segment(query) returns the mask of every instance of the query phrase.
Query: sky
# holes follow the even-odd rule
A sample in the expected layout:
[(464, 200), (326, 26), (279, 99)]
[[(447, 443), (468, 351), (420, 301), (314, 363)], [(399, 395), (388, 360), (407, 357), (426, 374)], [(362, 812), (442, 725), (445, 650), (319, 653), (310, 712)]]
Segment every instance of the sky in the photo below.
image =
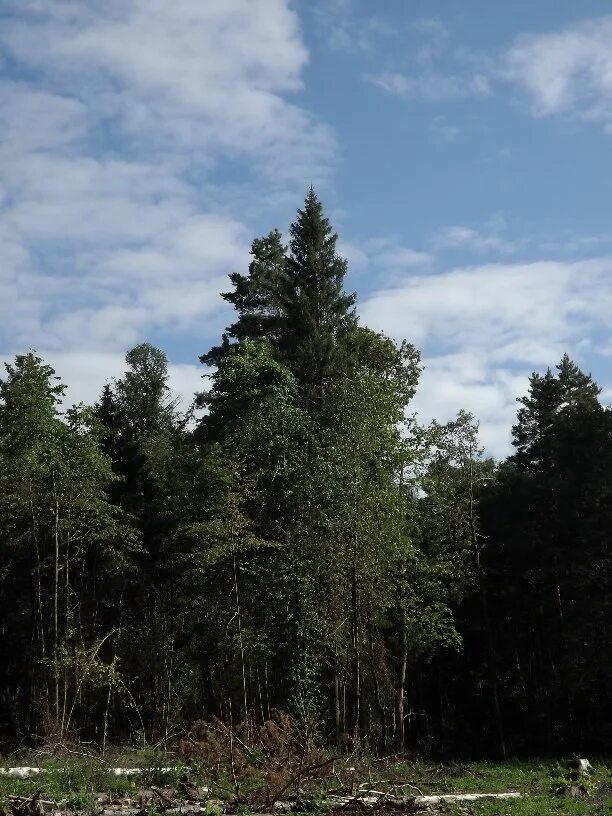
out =
[(339, 236), (339, 251), (349, 260), (348, 289), (357, 291), (362, 322), (399, 340), (406, 338), (421, 350), (424, 368), (414, 405), (423, 421), (448, 419), (464, 408), (478, 417), (486, 453), (503, 458), (510, 450), (510, 429), (531, 372), (554, 366), (566, 351), (601, 384), (603, 402), (612, 402), (612, 165), (612, 4), (603, 0), (514, 0), (510, 4), (477, 0), (74, 0), (0, 0), (0, 360), (33, 349), (57, 369), (72, 401), (94, 401), (107, 380), (122, 373), (126, 350), (144, 340), (163, 348), (170, 360), (171, 387), (187, 402), (202, 383), (198, 356), (217, 341), (232, 315), (220, 297), (231, 271), (246, 271), (251, 240), (278, 226), (284, 233), (313, 183)]

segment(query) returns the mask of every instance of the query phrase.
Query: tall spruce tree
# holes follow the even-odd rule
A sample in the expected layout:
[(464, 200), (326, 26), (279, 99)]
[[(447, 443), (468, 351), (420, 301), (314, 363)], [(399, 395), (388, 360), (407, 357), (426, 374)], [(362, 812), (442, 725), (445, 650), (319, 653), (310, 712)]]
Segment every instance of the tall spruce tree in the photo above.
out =
[(273, 230), (268, 235), (253, 241), (251, 249), (252, 260), (246, 275), (236, 272), (230, 274), (230, 280), (234, 287), (232, 291), (222, 293), (222, 298), (233, 305), (238, 315), (237, 320), (226, 329), (220, 346), (213, 347), (208, 353), (200, 357), (201, 362), (208, 365), (218, 365), (227, 353), (232, 343), (248, 340), (266, 339), (277, 345), (282, 322), (281, 303), (281, 291), (284, 285), (286, 262), (286, 248), (282, 242), (282, 236), (278, 230)]
[(517, 401), (522, 405), (517, 414), (517, 423), (512, 427), (513, 443), (517, 451), (513, 459), (519, 469), (540, 469), (546, 464), (550, 464), (550, 443), (554, 437), (554, 430), (561, 416), (579, 410), (585, 411), (601, 409), (597, 398), (601, 390), (589, 375), (582, 372), (566, 353), (556, 368), (557, 375), (549, 367), (544, 375), (533, 372), (529, 382), (529, 393)]
[[(139, 679), (131, 692), (142, 704), (141, 712), (158, 725), (166, 722), (169, 703), (169, 662), (173, 647), (174, 598), (172, 569), (173, 559), (168, 545), (176, 526), (174, 497), (168, 490), (168, 471), (178, 468), (179, 450), (182, 439), (180, 427), (181, 419), (169, 391), (166, 354), (149, 343), (141, 343), (127, 352), (125, 374), (110, 386), (105, 387), (96, 408), (98, 418), (108, 429), (103, 448), (112, 459), (113, 469), (120, 478), (110, 489), (110, 497), (129, 514), (142, 546), (138, 561), (138, 577), (130, 587), (130, 598), (125, 605), (125, 626), (138, 626), (140, 639), (146, 644), (146, 650), (132, 650), (124, 658), (132, 674)], [(160, 688), (166, 689), (163, 695), (152, 691)]]
[(264, 339), (271, 343), (280, 361), (287, 365), (296, 378), (302, 404), (311, 411), (320, 412), (332, 383), (350, 364), (344, 341), (357, 322), (354, 310), (355, 295), (344, 292), (344, 280), (347, 270), (347, 261), (338, 256), (336, 250), (337, 236), (323, 212), (323, 206), (311, 187), (302, 208), (290, 228), (289, 254), (277, 229), (265, 237), (254, 241), (248, 275), (233, 273), (230, 277), (234, 290), (223, 294), (223, 298), (234, 306), (239, 318), (228, 328), (221, 344), (199, 358), (204, 364), (217, 365), (234, 342)]
[(323, 212), (322, 205), (311, 186), (304, 205), (290, 228), (290, 255), (287, 260), (286, 279), (283, 294), (283, 325), (279, 341), (280, 351), (297, 378), (304, 404), (315, 411), (322, 410), (327, 392), (333, 379), (342, 373), (347, 365), (346, 353), (342, 341), (356, 324), (354, 308), (355, 294), (347, 294), (343, 289), (348, 262), (338, 256), (336, 250), (337, 236)]

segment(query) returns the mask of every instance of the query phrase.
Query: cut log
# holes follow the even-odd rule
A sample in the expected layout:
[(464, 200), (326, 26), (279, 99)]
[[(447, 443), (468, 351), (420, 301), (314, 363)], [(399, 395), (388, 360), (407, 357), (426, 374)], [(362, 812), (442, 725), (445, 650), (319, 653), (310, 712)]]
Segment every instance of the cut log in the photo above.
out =
[(429, 795), (419, 796), (415, 797), (415, 803), (424, 806), (441, 804), (442, 803), (465, 803), (481, 801), (504, 799), (516, 799), (522, 796), (521, 792), (511, 791), (513, 792), (493, 793), (472, 793)]
[(436, 805), (444, 803), (466, 803), (489, 800), (521, 798), (522, 794), (516, 791), (497, 793), (464, 793), (402, 796), (400, 797), (387, 795), (377, 796), (359, 796), (353, 797), (331, 796), (326, 800), (332, 808), (344, 810), (371, 808), (390, 810), (412, 811), (426, 808), (431, 805)]
[(574, 779), (589, 777), (591, 772), (593, 769), (588, 759), (575, 757), (568, 761), (565, 766), (570, 772), (570, 776)]
[(25, 766), (19, 767), (0, 768), (0, 775), (16, 778), (29, 778), (38, 775), (43, 769), (35, 767), (30, 767)]

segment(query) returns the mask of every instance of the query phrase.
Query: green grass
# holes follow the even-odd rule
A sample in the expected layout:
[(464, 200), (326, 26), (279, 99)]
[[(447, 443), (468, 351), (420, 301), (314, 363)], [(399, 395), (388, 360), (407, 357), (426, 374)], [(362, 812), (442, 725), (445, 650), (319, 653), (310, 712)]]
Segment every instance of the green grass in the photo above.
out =
[[(554, 793), (567, 779), (563, 761), (546, 760), (512, 761), (502, 763), (480, 762), (440, 764), (422, 761), (383, 761), (352, 757), (338, 760), (318, 778), (302, 782), (300, 800), (304, 810), (313, 813), (320, 811), (327, 791), (335, 789), (350, 790), (353, 784), (365, 783), (374, 789), (408, 794), (421, 793), (493, 793), (517, 791), (527, 795), (522, 799), (442, 805), (440, 811), (451, 816), (542, 816), (546, 814), (612, 816), (612, 794), (604, 799), (605, 790), (612, 791), (612, 764), (593, 761), (593, 776), (586, 785), (592, 795), (586, 800), (563, 799)], [(46, 768), (44, 773), (28, 779), (16, 779), (0, 776), (0, 807), (5, 806), (9, 795), (29, 796), (41, 791), (44, 798), (63, 803), (72, 810), (87, 810), (94, 807), (96, 794), (103, 794), (118, 798), (134, 796), (140, 789), (155, 785), (174, 787), (185, 768), (175, 757), (159, 752), (119, 752), (104, 759), (81, 757), (51, 758), (33, 754), (0, 759), (0, 766), (30, 765)], [(237, 795), (245, 816), (249, 806), (265, 800), (267, 791), (263, 766), (240, 779), (236, 788), (227, 768), (221, 770), (214, 781), (196, 768), (191, 774), (195, 784), (209, 784), (211, 799), (227, 799)], [(135, 777), (116, 777), (109, 770), (114, 767), (138, 767), (152, 769), (146, 775)], [(161, 767), (172, 767), (171, 773), (162, 773)], [(292, 786), (285, 795), (297, 793)], [(272, 792), (279, 789), (278, 785), (271, 785)]]
[[(563, 760), (520, 760), (499, 763), (487, 762), (453, 763), (444, 765), (419, 761), (390, 763), (386, 765), (377, 764), (376, 771), (369, 767), (368, 772), (378, 774), (378, 779), (387, 779), (391, 783), (410, 782), (424, 793), (477, 793), (515, 791), (528, 794), (547, 794), (562, 785), (566, 777)], [(612, 770), (610, 765), (604, 762), (592, 762), (594, 768), (592, 778), (599, 784), (612, 784)], [(357, 778), (365, 779), (364, 769), (357, 769)]]
[(400, 763), (393, 772), (408, 781), (412, 781), (425, 793), (454, 793), (458, 792), (473, 793), (516, 791), (529, 793), (537, 783), (544, 784), (554, 775), (558, 775), (560, 768), (559, 763), (535, 760), (531, 761), (514, 761), (503, 763), (480, 762), (443, 765), (416, 763)]
[[(6, 804), (8, 795), (31, 796), (42, 790), (42, 798), (69, 803), (74, 810), (87, 809), (78, 804), (93, 801), (93, 794), (105, 794), (115, 797), (131, 796), (143, 787), (151, 785), (175, 785), (185, 766), (159, 752), (126, 753), (107, 758), (103, 763), (99, 758), (69, 757), (58, 759), (41, 758), (35, 754), (0, 759), (0, 767), (29, 766), (44, 768), (42, 773), (26, 779), (18, 779), (0, 775), (0, 805)], [(145, 774), (134, 777), (116, 776), (110, 770), (114, 767), (137, 767), (150, 769)], [(172, 772), (162, 772), (162, 767), (172, 767)]]
[(604, 801), (585, 801), (555, 798), (546, 796), (503, 801), (503, 800), (475, 803), (468, 805), (445, 805), (440, 807), (440, 813), (449, 816), (512, 816), (582, 816), (588, 814), (588, 816), (612, 816), (612, 800)]

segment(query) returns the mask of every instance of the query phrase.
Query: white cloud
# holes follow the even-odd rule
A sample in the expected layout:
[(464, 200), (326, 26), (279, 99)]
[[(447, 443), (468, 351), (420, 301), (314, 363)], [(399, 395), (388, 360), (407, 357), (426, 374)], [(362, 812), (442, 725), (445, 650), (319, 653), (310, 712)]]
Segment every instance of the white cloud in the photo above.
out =
[(431, 130), (437, 137), (446, 142), (454, 142), (461, 132), (460, 128), (456, 125), (449, 122), (445, 116), (440, 115), (433, 118), (431, 124)]
[[(216, 335), (227, 317), (218, 293), (226, 288), (227, 273), (245, 268), (254, 228), (245, 221), (326, 177), (334, 156), (334, 134), (296, 101), (308, 57), (296, 14), (287, 0), (4, 0), (0, 35), (0, 61), (11, 67), (0, 81), (0, 356), (32, 346), (67, 357), (74, 354), (74, 376), (85, 377), (79, 354), (88, 353), (94, 370), (106, 371), (127, 346), (157, 332), (172, 332), (172, 337)], [(216, 183), (216, 167), (232, 161), (239, 170), (240, 184), (226, 185), (222, 193)]]
[(492, 370), (482, 352), (467, 352), (426, 357), (419, 387), (411, 408), (417, 411), (422, 422), (427, 422), (433, 419), (441, 422), (452, 420), (460, 409), (470, 411), (480, 423), (479, 440), (487, 454), (502, 458), (508, 454), (511, 427), (516, 417), (516, 396), (526, 392), (528, 383), (527, 376), (503, 369)]
[(428, 18), (420, 18), (412, 22), (410, 28), (419, 34), (423, 38), (423, 42), (419, 48), (418, 53), (418, 57), (421, 61), (429, 64), (436, 58), (441, 55), (445, 48), (449, 39), (449, 32), (447, 28), (441, 20), (437, 18), (430, 17)]
[[(80, 402), (92, 405), (99, 397), (104, 385), (122, 376), (126, 368), (124, 355), (120, 353), (106, 352), (82, 352), (75, 350), (60, 353), (49, 349), (35, 352), (55, 369), (57, 375), (66, 386), (66, 390), (63, 405), (67, 407)], [(204, 388), (203, 374), (205, 370), (201, 365), (177, 364), (170, 363), (168, 370), (169, 376), (168, 383), (171, 393), (178, 401), (179, 408), (186, 412), (193, 402), (193, 395)]]
[(357, 243), (344, 240), (340, 238), (337, 243), (337, 252), (339, 256), (347, 260), (351, 272), (358, 273), (366, 269), (369, 263), (369, 258), (367, 252)]
[(436, 237), (434, 242), (437, 247), (443, 249), (464, 249), (473, 250), (479, 253), (487, 252), (504, 253), (512, 253), (516, 248), (516, 244), (493, 233), (484, 233), (464, 225), (453, 225), (440, 230)]
[(516, 413), (515, 397), (524, 394), (527, 374), (555, 363), (565, 351), (580, 352), (586, 338), (609, 334), (609, 315), (612, 309), (612, 258), (570, 262), (543, 261), (519, 264), (490, 264), (410, 276), (397, 285), (376, 292), (365, 302), (362, 313), (364, 323), (398, 338), (406, 337), (423, 350), (426, 368), (415, 404), (423, 417), (450, 418), (461, 408), (469, 409), (481, 420), (482, 438), (491, 453), (502, 455), (508, 452), (509, 431)]
[(378, 15), (358, 16), (355, 12), (353, 0), (320, 0), (314, 6), (314, 14), (319, 32), (330, 48), (334, 50), (349, 53), (370, 53), (380, 41), (392, 37), (397, 33), (389, 23), (382, 17)]
[(469, 343), (484, 343), (489, 354), (511, 348), (507, 359), (524, 360), (509, 344), (528, 337), (541, 352), (541, 358), (529, 362), (544, 363), (548, 361), (552, 341), (575, 341), (592, 326), (605, 325), (612, 306), (612, 261), (607, 258), (569, 263), (544, 261), (519, 264), (493, 264), (455, 269), (444, 273), (409, 277), (401, 286), (378, 292), (367, 301), (363, 310), (365, 322), (399, 336), (407, 335), (421, 345), (434, 342), (452, 348)]
[(394, 281), (403, 280), (405, 276), (413, 271), (420, 272), (430, 270), (435, 265), (435, 260), (432, 254), (423, 250), (405, 246), (401, 242), (396, 236), (389, 236), (382, 238), (371, 238), (358, 242), (338, 241), (338, 254), (349, 261), (349, 270), (356, 275), (360, 275), (365, 272), (376, 275), (377, 285), (389, 285)]
[[(458, 100), (473, 97), (487, 97), (492, 93), (488, 73), (482, 70), (483, 59), (465, 49), (449, 50), (450, 32), (440, 19), (431, 17), (414, 19), (406, 29), (413, 35), (400, 58), (390, 59), (389, 54), (384, 55), (385, 64), (401, 66), (401, 70), (390, 69), (365, 72), (363, 77), (367, 82), (400, 99), (421, 99), (431, 102)], [(455, 136), (447, 127), (445, 137), (450, 142)], [(412, 64), (412, 70), (406, 70), (406, 64)]]
[(488, 79), (484, 74), (474, 73), (467, 75), (449, 75), (433, 73), (426, 73), (419, 75), (413, 75), (397, 72), (385, 72), (381, 73), (369, 73), (364, 75), (365, 79), (372, 84), (395, 96), (405, 99), (414, 98), (421, 98), (432, 102), (471, 97), (484, 97), (490, 95), (490, 88)]
[[(301, 89), (301, 73), (309, 56), (300, 36), (298, 19), (285, 0), (206, 0), (110, 0), (102, 4), (90, 2), (74, 5), (61, 0), (50, 0), (29, 7), (10, 3), (20, 16), (5, 17), (0, 32), (0, 44), (8, 55), (32, 69), (43, 71), (48, 85), (87, 105), (89, 112), (114, 127), (137, 148), (143, 138), (165, 149), (224, 150), (236, 156), (248, 156), (265, 174), (292, 173), (329, 154), (331, 133), (302, 109), (287, 102), (281, 94)], [(63, 16), (57, 15), (58, 6), (66, 12)]]
[[(431, 254), (429, 253), (402, 246), (396, 246), (390, 244), (380, 248), (374, 255), (373, 260), (374, 264), (379, 267), (385, 269), (392, 269), (398, 271), (412, 269), (419, 269), (428, 268), (433, 264), (434, 260)], [(375, 247), (370, 244), (371, 250), (375, 250)]]
[(571, 25), (559, 31), (525, 35), (519, 38), (505, 54), (501, 70), (502, 77), (516, 83), (526, 91), (530, 101), (532, 113), (540, 117), (558, 115), (601, 123), (607, 130), (612, 128), (612, 15)]

